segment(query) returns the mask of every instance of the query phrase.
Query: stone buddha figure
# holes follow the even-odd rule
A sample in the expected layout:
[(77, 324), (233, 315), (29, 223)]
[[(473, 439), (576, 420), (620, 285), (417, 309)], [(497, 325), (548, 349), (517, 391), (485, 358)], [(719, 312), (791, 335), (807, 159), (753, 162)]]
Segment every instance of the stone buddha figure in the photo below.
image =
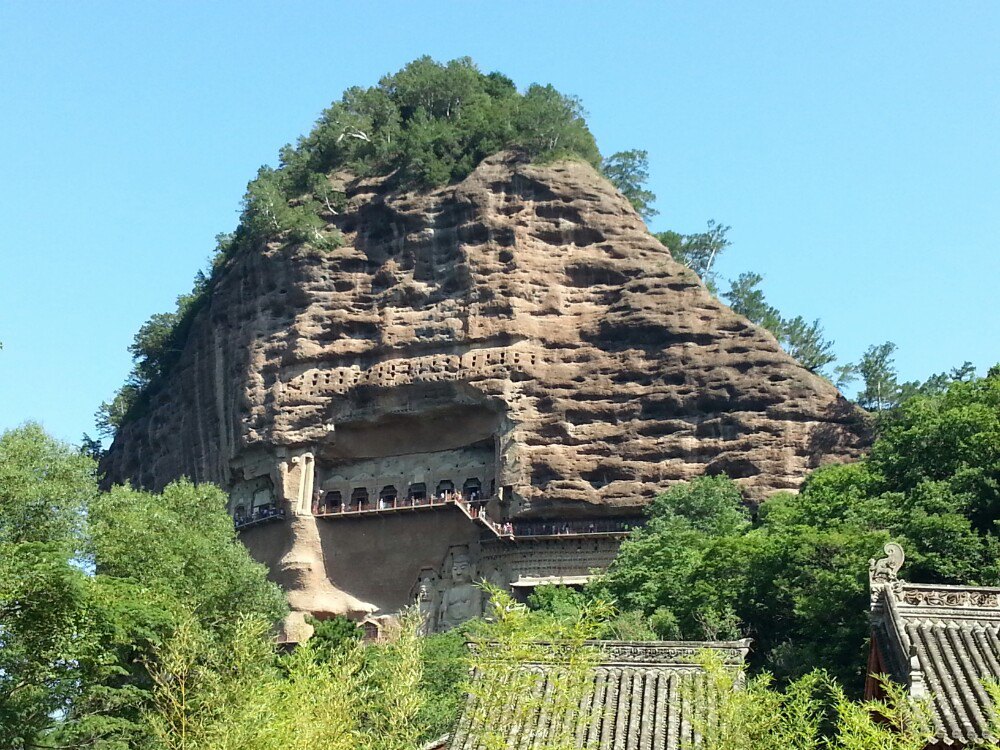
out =
[(421, 634), (427, 634), (435, 632), (438, 614), (438, 607), (437, 576), (434, 570), (430, 568), (425, 568), (420, 572), (414, 593), (417, 608), (421, 617)]
[(443, 592), (439, 609), (438, 630), (448, 630), (468, 620), (478, 616), (482, 613), (481, 590), (473, 583), (474, 573), (467, 550), (461, 549), (455, 551), (452, 556), (451, 573), (451, 583)]

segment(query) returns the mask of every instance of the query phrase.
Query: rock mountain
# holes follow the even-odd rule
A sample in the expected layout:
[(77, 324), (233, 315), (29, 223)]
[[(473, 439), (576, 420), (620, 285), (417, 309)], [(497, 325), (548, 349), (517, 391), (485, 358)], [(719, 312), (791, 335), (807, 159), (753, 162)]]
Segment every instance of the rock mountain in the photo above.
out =
[[(574, 161), (532, 166), (512, 154), (497, 154), (455, 185), (423, 192), (398, 192), (387, 178), (346, 182), (347, 209), (324, 217), (344, 234), (344, 246), (325, 252), (276, 242), (236, 258), (193, 323), (183, 354), (144, 416), (122, 427), (103, 464), (108, 480), (158, 488), (180, 476), (218, 483), (232, 493), (232, 512), (242, 515), (270, 505), (287, 509), (290, 520), (244, 531), (247, 544), (286, 587), (296, 612), (388, 613), (418, 595), (434, 618), (447, 616), (459, 590), (473, 574), (513, 587), (588, 571), (613, 555), (594, 532), (573, 540), (552, 538), (586, 521), (631, 517), (668, 483), (706, 474), (728, 473), (755, 503), (776, 490), (797, 488), (810, 468), (855, 457), (866, 441), (863, 419), (829, 382), (808, 372), (782, 351), (774, 337), (723, 305), (650, 234), (628, 202), (588, 165)], [(325, 512), (415, 503), (453, 490), (489, 503), (485, 511), (495, 524), (534, 524), (535, 544), (522, 544), (470, 519), (462, 507), (330, 517)]]

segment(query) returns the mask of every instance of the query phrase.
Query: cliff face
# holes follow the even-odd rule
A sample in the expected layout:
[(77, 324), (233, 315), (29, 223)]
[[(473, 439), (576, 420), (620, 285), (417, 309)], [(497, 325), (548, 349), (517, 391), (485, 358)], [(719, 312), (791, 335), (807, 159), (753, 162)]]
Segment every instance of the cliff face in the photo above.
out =
[(196, 319), (183, 356), (146, 417), (122, 428), (104, 464), (109, 480), (158, 488), (180, 475), (220, 483), (249, 509), (270, 497), (307, 516), (313, 497), (347, 502), (363, 487), (372, 499), (422, 485), (427, 492), (475, 478), (483, 495), (497, 495), (490, 512), (502, 518), (620, 515), (643, 504), (668, 483), (710, 472), (734, 476), (752, 501), (800, 484), (808, 468), (854, 457), (864, 441), (860, 416), (828, 382), (807, 372), (781, 350), (774, 338), (713, 298), (690, 271), (673, 261), (624, 199), (587, 165), (571, 162), (535, 167), (500, 154), (485, 161), (462, 183), (424, 193), (395, 193), (377, 179), (348, 184), (348, 210), (329, 218), (345, 234), (345, 246), (325, 253), (273, 245), (237, 260), (222, 278), (208, 306)]

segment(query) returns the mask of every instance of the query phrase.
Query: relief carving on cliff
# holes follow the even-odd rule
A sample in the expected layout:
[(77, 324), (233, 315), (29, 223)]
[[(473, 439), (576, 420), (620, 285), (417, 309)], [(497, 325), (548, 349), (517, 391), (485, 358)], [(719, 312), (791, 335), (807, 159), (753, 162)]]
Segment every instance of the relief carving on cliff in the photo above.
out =
[(482, 593), (481, 588), (476, 584), (475, 569), (467, 546), (460, 546), (450, 549), (444, 565), (448, 570), (449, 578), (443, 587), (438, 613), (437, 630), (448, 630), (466, 621), (481, 615), (483, 610)]
[(422, 634), (428, 634), (436, 632), (439, 602), (439, 595), (438, 588), (439, 574), (432, 568), (423, 568), (418, 576), (418, 580), (413, 593), (413, 597), (421, 620), (420, 630)]

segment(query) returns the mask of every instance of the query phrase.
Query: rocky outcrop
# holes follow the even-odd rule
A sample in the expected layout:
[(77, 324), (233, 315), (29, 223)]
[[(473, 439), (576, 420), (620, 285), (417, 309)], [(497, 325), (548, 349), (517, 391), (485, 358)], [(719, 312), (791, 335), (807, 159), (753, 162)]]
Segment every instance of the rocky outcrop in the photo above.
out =
[[(484, 495), (496, 495), (490, 510), (497, 518), (620, 516), (640, 507), (670, 482), (718, 472), (733, 476), (752, 502), (799, 485), (809, 468), (856, 456), (865, 439), (860, 414), (826, 381), (808, 372), (782, 351), (773, 336), (725, 307), (651, 235), (626, 200), (589, 166), (575, 161), (535, 167), (503, 153), (486, 160), (462, 183), (427, 192), (395, 193), (384, 180), (363, 180), (348, 184), (348, 210), (328, 217), (345, 235), (345, 246), (325, 252), (274, 243), (234, 261), (195, 321), (182, 357), (145, 416), (122, 428), (103, 465), (109, 480), (158, 488), (180, 475), (219, 483), (234, 492), (234, 506), (271, 493), (294, 513), (309, 514), (314, 499), (329, 495), (344, 503), (361, 486), (374, 498), (389, 486), (401, 495), (420, 484), (430, 493), (446, 479), (460, 486), (473, 471)], [(308, 453), (313, 464), (310, 481), (289, 479), (292, 461)]]

